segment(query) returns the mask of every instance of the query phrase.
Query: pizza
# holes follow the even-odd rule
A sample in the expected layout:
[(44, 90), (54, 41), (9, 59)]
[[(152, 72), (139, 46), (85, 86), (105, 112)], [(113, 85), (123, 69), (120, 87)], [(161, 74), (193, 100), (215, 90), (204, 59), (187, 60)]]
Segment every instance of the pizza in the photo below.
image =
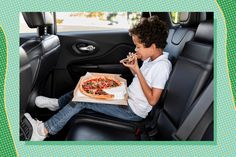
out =
[(83, 94), (92, 98), (103, 99), (110, 99), (114, 98), (114, 95), (106, 92), (103, 90), (106, 89), (113, 88), (121, 86), (121, 82), (113, 77), (109, 76), (92, 76), (86, 79), (83, 79), (81, 83), (80, 84), (79, 88), (80, 90)]
[(142, 57), (134, 53), (129, 52), (129, 55), (128, 53), (127, 58), (120, 60), (120, 63), (131, 64), (134, 60), (136, 56), (138, 60), (139, 59)]

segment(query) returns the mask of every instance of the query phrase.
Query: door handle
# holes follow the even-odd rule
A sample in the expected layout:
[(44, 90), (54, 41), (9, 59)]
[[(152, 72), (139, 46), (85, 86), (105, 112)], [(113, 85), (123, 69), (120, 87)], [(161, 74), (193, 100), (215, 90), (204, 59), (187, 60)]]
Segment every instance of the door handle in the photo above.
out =
[(87, 40), (81, 39), (77, 40), (76, 41), (72, 46), (72, 48), (76, 55), (87, 55), (96, 54), (94, 53), (98, 52), (99, 48), (97, 44), (95, 42)]
[(79, 47), (79, 50), (83, 51), (87, 51), (92, 52), (96, 49), (95, 48), (93, 45), (89, 45), (85, 47)]

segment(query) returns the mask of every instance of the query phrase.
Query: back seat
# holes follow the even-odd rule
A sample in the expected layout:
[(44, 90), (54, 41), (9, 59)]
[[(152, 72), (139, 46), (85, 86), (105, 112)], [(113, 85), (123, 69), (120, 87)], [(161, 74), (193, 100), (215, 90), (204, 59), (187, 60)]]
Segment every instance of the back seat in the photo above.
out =
[(183, 50), (185, 43), (192, 40), (195, 34), (198, 24), (206, 20), (206, 13), (202, 12), (203, 13), (197, 12), (193, 13), (181, 13), (180, 16), (180, 20), (179, 25), (169, 29), (169, 34), (167, 39), (167, 43), (168, 43), (164, 50), (164, 51), (169, 53), (169, 59), (172, 63), (172, 65), (174, 65), (178, 57)]
[(172, 140), (172, 133), (174, 133), (181, 124), (186, 117), (190, 110), (191, 106), (198, 96), (208, 81), (213, 72), (213, 22), (204, 22), (199, 25), (193, 41), (187, 42), (173, 70), (167, 87), (167, 91), (166, 95), (164, 99), (164, 108), (160, 112), (159, 116), (157, 120), (158, 131), (158, 135), (155, 139), (162, 140)]
[[(193, 41), (187, 42), (183, 49), (183, 51), (180, 55), (177, 61), (169, 80), (167, 87), (167, 91), (164, 98), (163, 103), (163, 109), (160, 110), (158, 116), (156, 120), (158, 131), (155, 136), (155, 140), (173, 140), (172, 135), (178, 128), (181, 124), (184, 119), (188, 114), (193, 103), (200, 94), (213, 71), (213, 26), (212, 22), (204, 22), (199, 25)], [(134, 133), (131, 130), (136, 127), (133, 123), (122, 124), (123, 122), (117, 122), (111, 119), (96, 118), (88, 117), (80, 117), (79, 119), (75, 120), (67, 137), (67, 140), (132, 140), (136, 140), (140, 139), (139, 132)], [(122, 134), (113, 132), (116, 130), (122, 130)]]

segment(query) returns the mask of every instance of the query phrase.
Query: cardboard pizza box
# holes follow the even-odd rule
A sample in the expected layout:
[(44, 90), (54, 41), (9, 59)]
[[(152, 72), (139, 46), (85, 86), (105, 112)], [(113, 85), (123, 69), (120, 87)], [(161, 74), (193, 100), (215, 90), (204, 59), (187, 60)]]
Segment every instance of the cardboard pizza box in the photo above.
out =
[[(117, 105), (128, 105), (128, 101), (127, 86), (127, 81), (118, 74), (99, 73), (93, 73), (87, 72), (85, 76), (82, 76), (78, 82), (74, 91), (74, 96), (72, 100), (72, 101), (77, 102), (84, 102), (101, 103)], [(103, 99), (98, 99), (90, 97), (87, 96), (82, 93), (81, 92), (79, 88), (80, 83), (85, 79), (86, 79), (92, 76), (111, 76), (118, 80), (122, 83), (121, 87), (116, 87), (111, 89), (107, 89), (110, 90), (105, 92), (107, 92), (115, 95), (115, 98), (107, 100)]]

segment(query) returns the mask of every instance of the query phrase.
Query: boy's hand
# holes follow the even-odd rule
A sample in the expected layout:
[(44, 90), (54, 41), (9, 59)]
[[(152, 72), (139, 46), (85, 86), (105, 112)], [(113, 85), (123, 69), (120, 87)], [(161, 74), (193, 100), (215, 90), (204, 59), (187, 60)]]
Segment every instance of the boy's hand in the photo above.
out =
[(135, 55), (133, 60), (132, 61), (127, 63), (123, 62), (122, 63), (124, 66), (129, 68), (133, 74), (137, 74), (138, 73), (140, 69), (139, 69), (137, 56)]

